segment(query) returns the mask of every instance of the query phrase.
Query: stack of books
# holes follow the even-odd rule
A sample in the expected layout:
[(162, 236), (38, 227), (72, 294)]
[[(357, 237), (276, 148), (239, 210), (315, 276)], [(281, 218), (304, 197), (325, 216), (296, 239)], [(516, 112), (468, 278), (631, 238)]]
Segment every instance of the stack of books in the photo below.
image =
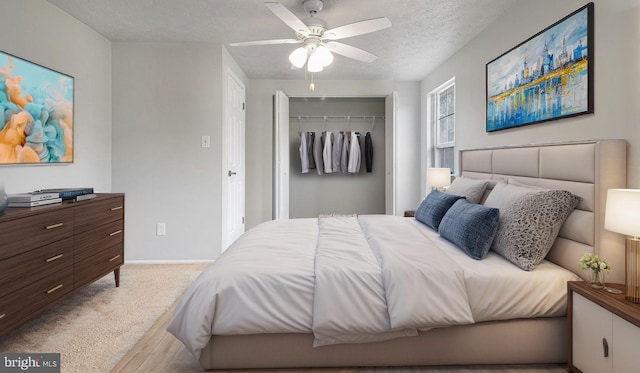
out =
[(50, 189), (45, 189), (36, 191), (42, 193), (58, 193), (59, 197), (63, 200), (71, 200), (77, 202), (84, 200), (95, 198), (94, 189), (90, 187), (86, 188), (72, 188)]
[(45, 189), (27, 193), (17, 194), (9, 194), (8, 197), (9, 207), (34, 207), (58, 203), (69, 200), (73, 202), (77, 202), (94, 198), (97, 196), (94, 192), (93, 188), (65, 188), (61, 189)]
[(14, 194), (8, 194), (8, 207), (33, 207), (46, 205), (60, 203), (62, 202), (62, 198), (60, 198), (59, 193), (41, 192), (30, 192), (32, 193)]

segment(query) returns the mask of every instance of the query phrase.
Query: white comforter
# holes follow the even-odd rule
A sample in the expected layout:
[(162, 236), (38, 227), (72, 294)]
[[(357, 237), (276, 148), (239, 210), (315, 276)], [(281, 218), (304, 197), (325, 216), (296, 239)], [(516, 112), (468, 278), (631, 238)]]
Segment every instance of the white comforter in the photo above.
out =
[[(280, 333), (314, 333), (314, 347), (330, 344), (377, 341), (403, 336), (413, 336), (422, 331), (437, 327), (468, 324), (477, 321), (561, 315), (565, 312), (566, 281), (579, 278), (570, 272), (547, 262), (541, 264), (542, 270), (523, 271), (495, 254), (482, 261), (475, 261), (432, 231), (411, 219), (382, 215), (281, 220), (264, 223), (247, 232), (201, 274), (187, 290), (178, 305), (167, 330), (179, 339), (197, 357), (213, 335)], [(518, 284), (510, 277), (524, 276)], [(486, 290), (487, 285), (498, 287), (498, 291)], [(527, 293), (535, 293), (530, 302)]]

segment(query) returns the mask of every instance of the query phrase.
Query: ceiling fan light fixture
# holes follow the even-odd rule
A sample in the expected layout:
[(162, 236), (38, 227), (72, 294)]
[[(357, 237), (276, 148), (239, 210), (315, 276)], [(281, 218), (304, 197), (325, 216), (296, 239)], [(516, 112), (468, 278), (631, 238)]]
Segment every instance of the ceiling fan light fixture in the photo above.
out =
[(310, 58), (307, 63), (307, 71), (310, 72), (320, 72), (323, 70), (323, 66), (320, 64), (313, 61), (312, 58)]
[(307, 60), (308, 53), (306, 47), (302, 47), (295, 49), (289, 56), (289, 60), (294, 67), (298, 68), (302, 68), (305, 64)]
[(314, 54), (315, 58), (319, 59), (319, 62), (324, 68), (332, 63), (334, 58), (333, 55), (327, 47), (321, 45), (316, 49)]
[(318, 72), (322, 71), (324, 67), (328, 66), (333, 60), (333, 56), (327, 48), (323, 46), (319, 46), (312, 51), (308, 59), (307, 64), (307, 71), (312, 72)]

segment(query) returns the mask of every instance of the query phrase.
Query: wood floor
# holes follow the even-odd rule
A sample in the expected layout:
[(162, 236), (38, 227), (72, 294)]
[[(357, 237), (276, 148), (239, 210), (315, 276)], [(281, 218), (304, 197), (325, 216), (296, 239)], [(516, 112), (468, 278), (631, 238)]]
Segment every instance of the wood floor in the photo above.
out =
[(198, 365), (194, 357), (193, 364), (174, 364), (174, 359), (183, 347), (179, 341), (165, 330), (170, 320), (173, 310), (177, 304), (177, 300), (154, 324), (151, 328), (142, 338), (120, 361), (111, 372), (127, 372), (131, 373), (136, 372), (141, 373), (146, 372), (182, 372), (187, 373), (203, 371)]

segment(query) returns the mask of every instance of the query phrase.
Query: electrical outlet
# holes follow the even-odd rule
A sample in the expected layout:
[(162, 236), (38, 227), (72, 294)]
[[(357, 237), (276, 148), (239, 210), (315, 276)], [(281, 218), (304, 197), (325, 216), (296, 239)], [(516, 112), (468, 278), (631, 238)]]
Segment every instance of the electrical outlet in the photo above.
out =
[(210, 140), (210, 136), (203, 135), (201, 138), (201, 147), (204, 148), (210, 148), (211, 144)]
[(166, 234), (166, 224), (164, 223), (157, 223), (156, 228), (156, 235), (159, 236), (165, 236)]

